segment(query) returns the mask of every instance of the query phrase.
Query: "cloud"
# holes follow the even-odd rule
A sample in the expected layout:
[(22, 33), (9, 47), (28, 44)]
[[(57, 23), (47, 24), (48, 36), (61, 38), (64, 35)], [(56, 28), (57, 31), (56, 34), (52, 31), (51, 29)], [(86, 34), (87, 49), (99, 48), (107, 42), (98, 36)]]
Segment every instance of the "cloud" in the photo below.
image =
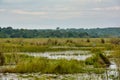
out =
[(76, 12), (67, 11), (65, 12), (56, 12), (50, 13), (48, 17), (52, 19), (63, 20), (69, 19), (76, 18), (79, 16), (79, 18), (82, 14), (83, 13), (79, 12), (74, 11)]
[(102, 23), (109, 25), (110, 23), (115, 24), (113, 23), (119, 24), (119, 22), (116, 22), (120, 20), (120, 5), (119, 7), (120, 0), (0, 0), (0, 15), (1, 19), (0, 20), (1, 24), (9, 24), (7, 23), (14, 24), (22, 24), (27, 25), (29, 26), (33, 24), (40, 25), (50, 25), (50, 24), (54, 26), (55, 24), (62, 25), (74, 25), (72, 26), (78, 25), (82, 25), (99, 24), (104, 24)]
[(6, 9), (0, 9), (0, 12), (2, 12), (6, 11)]
[(48, 12), (36, 11), (32, 11), (20, 10), (13, 10), (10, 12), (17, 14), (30, 15), (46, 15), (47, 13)]
[(101, 11), (120, 11), (120, 6), (114, 6), (110, 7), (105, 7), (99, 8), (95, 8), (92, 10)]
[(112, 10), (119, 11), (120, 10), (120, 6), (115, 6), (111, 7), (107, 7), (102, 10)]
[(44, 6), (39, 8), (40, 10), (47, 11), (51, 11), (55, 12), (59, 11), (63, 12), (61, 11), (70, 11), (76, 9), (74, 7), (70, 6), (57, 5), (53, 6), (49, 7), (51, 6)]
[(33, 1), (31, 0), (2, 0), (2, 2), (7, 3), (21, 3)]
[(10, 10), (6, 10), (11, 14), (15, 14), (21, 16), (25, 16), (26, 18), (26, 14), (28, 18), (29, 17), (31, 16), (32, 20), (34, 16), (36, 19), (36, 17), (42, 19), (52, 19), (59, 20), (68, 19), (75, 18), (83, 14), (81, 13), (83, 12), (78, 11), (70, 10), (70, 8), (65, 8), (61, 7), (59, 8), (55, 8), (51, 10), (49, 9), (51, 8), (46, 8), (46, 10), (45, 11), (39, 10), (41, 11), (35, 11), (31, 10), (33, 11), (27, 10), (16, 9)]

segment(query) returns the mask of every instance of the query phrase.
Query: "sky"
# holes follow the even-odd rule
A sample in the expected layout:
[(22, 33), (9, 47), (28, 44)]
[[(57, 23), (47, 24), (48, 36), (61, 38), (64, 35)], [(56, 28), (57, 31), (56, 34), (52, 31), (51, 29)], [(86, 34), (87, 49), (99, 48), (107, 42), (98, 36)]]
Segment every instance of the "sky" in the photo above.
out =
[(14, 28), (34, 29), (55, 29), (56, 27), (65, 28), (96, 28), (115, 27), (120, 27), (120, 0), (0, 0), (0, 26), (2, 27), (6, 27), (10, 26)]

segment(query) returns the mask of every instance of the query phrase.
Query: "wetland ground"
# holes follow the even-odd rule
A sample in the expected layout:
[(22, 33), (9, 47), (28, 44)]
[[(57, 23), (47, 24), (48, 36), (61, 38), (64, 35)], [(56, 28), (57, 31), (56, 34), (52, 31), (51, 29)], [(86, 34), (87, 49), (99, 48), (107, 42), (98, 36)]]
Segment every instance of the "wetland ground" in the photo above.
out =
[[(120, 60), (119, 61), (120, 55), (120, 46), (118, 41), (120, 40), (118, 37), (117, 42), (116, 43), (116, 39), (108, 38), (101, 39), (99, 38), (89, 38), (89, 42), (88, 43), (88, 38), (67, 38), (63, 39), (57, 38), (46, 38), (30, 39), (18, 38), (12, 39), (7, 38), (9, 39), (0, 39), (0, 73), (0, 80), (49, 80), (97, 80), (120, 80), (120, 64), (119, 66)], [(103, 42), (104, 39), (104, 44)]]

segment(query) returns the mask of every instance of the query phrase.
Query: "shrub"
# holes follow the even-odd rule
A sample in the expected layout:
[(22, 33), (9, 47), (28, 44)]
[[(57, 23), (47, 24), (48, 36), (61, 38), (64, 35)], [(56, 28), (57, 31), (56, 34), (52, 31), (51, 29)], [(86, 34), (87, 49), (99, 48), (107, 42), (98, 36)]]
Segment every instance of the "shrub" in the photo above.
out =
[(86, 65), (93, 65), (95, 61), (94, 58), (95, 57), (90, 57), (86, 59), (85, 62)]
[(90, 41), (90, 39), (87, 39), (88, 44)]
[(103, 43), (104, 45), (105, 41), (104, 39), (103, 39), (101, 39), (101, 43)]

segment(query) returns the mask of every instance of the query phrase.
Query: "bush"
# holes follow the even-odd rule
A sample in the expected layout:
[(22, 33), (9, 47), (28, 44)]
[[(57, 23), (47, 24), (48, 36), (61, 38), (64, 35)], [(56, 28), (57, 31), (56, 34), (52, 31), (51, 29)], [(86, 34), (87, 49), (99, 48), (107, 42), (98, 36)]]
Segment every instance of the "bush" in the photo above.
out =
[(86, 59), (85, 62), (86, 65), (93, 65), (95, 61), (93, 57), (90, 57)]
[(101, 39), (101, 43), (103, 43), (104, 45), (105, 41), (104, 39), (103, 39)]
[(90, 41), (90, 39), (87, 39), (88, 44)]

